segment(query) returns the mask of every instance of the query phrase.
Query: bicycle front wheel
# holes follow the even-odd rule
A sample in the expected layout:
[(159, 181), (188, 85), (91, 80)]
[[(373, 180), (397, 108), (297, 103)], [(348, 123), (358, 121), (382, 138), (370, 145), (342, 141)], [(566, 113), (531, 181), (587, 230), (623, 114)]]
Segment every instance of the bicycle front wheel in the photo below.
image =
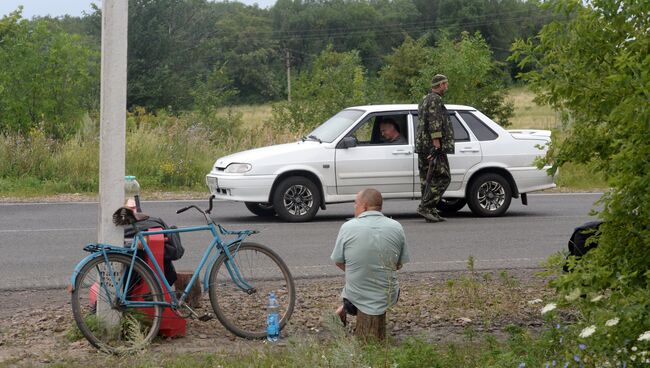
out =
[[(232, 257), (232, 262), (228, 262), (225, 253), (221, 254), (213, 266), (209, 278), (209, 296), (214, 312), (221, 323), (230, 331), (236, 335), (245, 338), (262, 338), (266, 336), (267, 310), (269, 292), (275, 292), (279, 304), (280, 330), (284, 327), (291, 316), (295, 302), (295, 288), (293, 279), (287, 266), (275, 252), (263, 245), (245, 242), (240, 245), (236, 244), (229, 247)], [(241, 277), (231, 276), (226, 266), (227, 262), (233, 272), (238, 271)], [(248, 285), (254, 289), (248, 291), (236, 284)]]
[(108, 261), (102, 256), (93, 259), (83, 266), (76, 278), (75, 288), (72, 294), (72, 309), (74, 318), (81, 333), (93, 346), (108, 353), (125, 354), (144, 348), (157, 334), (160, 326), (163, 309), (160, 305), (133, 308), (118, 300), (117, 290), (127, 295), (126, 301), (163, 301), (160, 286), (151, 270), (140, 261), (135, 262), (128, 287), (126, 287), (128, 271), (131, 263), (131, 256), (119, 254), (108, 254)]

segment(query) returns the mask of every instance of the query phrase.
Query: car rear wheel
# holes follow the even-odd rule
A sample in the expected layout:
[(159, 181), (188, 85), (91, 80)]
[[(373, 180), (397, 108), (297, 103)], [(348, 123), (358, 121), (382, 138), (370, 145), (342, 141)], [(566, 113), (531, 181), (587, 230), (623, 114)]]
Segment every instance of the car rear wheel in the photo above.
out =
[(302, 222), (309, 221), (317, 214), (320, 204), (320, 194), (316, 185), (310, 180), (304, 177), (298, 176), (293, 176), (285, 179), (280, 182), (273, 195), (273, 206), (279, 217), (284, 220), (290, 222)]
[(437, 208), (440, 212), (447, 213), (453, 213), (457, 212), (463, 208), (467, 203), (465, 199), (459, 198), (452, 198), (446, 199), (444, 198), (438, 203)]
[(471, 184), (469, 189), (467, 201), (470, 208), (475, 215), (482, 217), (494, 217), (503, 215), (509, 207), (512, 199), (512, 190), (507, 180), (499, 174), (493, 173), (485, 173), (477, 177)]
[(272, 204), (271, 203), (249, 202), (245, 202), (246, 208), (252, 213), (261, 217), (270, 217), (275, 216), (276, 212)]

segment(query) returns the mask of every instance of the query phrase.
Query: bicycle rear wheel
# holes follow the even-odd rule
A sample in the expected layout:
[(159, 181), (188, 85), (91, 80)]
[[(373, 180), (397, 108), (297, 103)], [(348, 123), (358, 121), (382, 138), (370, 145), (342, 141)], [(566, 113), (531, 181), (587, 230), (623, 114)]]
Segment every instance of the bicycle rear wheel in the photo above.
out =
[[(126, 279), (131, 262), (131, 256), (116, 254), (108, 254), (108, 263), (103, 256), (92, 259), (82, 267), (76, 278), (75, 289), (72, 293), (72, 309), (74, 318), (82, 334), (93, 346), (108, 353), (123, 354), (142, 349), (157, 335), (160, 325), (163, 309), (160, 305), (134, 308), (120, 304), (116, 294), (117, 288), (127, 295), (128, 301), (163, 301), (160, 286), (151, 270), (140, 261), (135, 262), (128, 289), (125, 290)], [(110, 274), (111, 269), (114, 275), (115, 284)]]
[(262, 338), (266, 336), (267, 310), (269, 292), (275, 292), (279, 303), (280, 329), (284, 328), (293, 311), (295, 300), (295, 288), (293, 279), (287, 266), (275, 252), (263, 245), (244, 242), (238, 248), (237, 244), (230, 246), (232, 258), (243, 280), (255, 289), (250, 294), (235, 284), (226, 267), (226, 256), (222, 253), (213, 266), (209, 278), (209, 296), (214, 312), (221, 323), (230, 331), (236, 335), (245, 338)]

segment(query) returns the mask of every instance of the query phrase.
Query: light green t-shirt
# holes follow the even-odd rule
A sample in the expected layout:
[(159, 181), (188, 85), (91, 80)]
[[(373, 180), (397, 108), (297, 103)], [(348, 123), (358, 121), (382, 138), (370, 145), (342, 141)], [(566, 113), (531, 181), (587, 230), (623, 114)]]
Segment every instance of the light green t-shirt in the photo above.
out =
[(341, 226), (331, 258), (335, 263), (344, 263), (346, 267), (345, 274), (346, 283), (341, 296), (349, 300), (362, 312), (369, 315), (379, 315), (384, 313), (388, 307), (396, 303), (399, 288), (396, 265), (408, 263), (409, 259), (403, 228), (397, 221), (386, 217), (379, 211), (367, 211), (350, 220)]

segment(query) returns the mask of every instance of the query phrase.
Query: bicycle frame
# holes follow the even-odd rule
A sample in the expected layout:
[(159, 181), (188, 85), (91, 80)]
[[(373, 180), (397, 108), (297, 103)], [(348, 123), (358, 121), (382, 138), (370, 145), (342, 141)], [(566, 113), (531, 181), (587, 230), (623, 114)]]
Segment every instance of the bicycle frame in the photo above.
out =
[[(226, 257), (225, 265), (231, 278), (239, 288), (248, 293), (252, 293), (256, 290), (247, 283), (240, 273), (229, 248), (234, 244), (241, 243), (248, 236), (258, 232), (254, 230), (228, 231), (222, 226), (211, 222), (206, 225), (193, 227), (138, 232), (131, 241), (130, 247), (118, 247), (105, 244), (88, 244), (85, 249), (93, 252), (78, 264), (72, 276), (72, 287), (75, 288), (76, 276), (86, 262), (100, 256), (108, 262), (108, 254), (112, 253), (125, 254), (131, 257), (131, 263), (126, 276), (121, 287), (116, 288), (117, 299), (122, 305), (130, 307), (143, 307), (156, 305), (177, 308), (186, 300), (190, 290), (198, 278), (201, 271), (207, 264), (203, 281), (204, 289), (208, 289), (209, 271), (223, 251)], [(206, 231), (210, 230), (213, 238), (203, 255), (190, 280), (179, 298), (170, 286), (165, 277), (163, 270), (155, 258), (146, 240), (146, 236), (150, 235)], [(154, 267), (153, 271), (164, 292), (169, 293), (171, 302), (139, 301), (126, 300), (127, 294), (120, 291), (129, 289), (134, 265), (138, 258), (137, 253), (139, 249), (143, 250)], [(224, 242), (218, 233), (225, 235), (237, 235), (234, 239)], [(114, 270), (107, 270), (111, 278), (112, 285), (117, 285)], [(110, 269), (110, 263), (106, 262)]]

